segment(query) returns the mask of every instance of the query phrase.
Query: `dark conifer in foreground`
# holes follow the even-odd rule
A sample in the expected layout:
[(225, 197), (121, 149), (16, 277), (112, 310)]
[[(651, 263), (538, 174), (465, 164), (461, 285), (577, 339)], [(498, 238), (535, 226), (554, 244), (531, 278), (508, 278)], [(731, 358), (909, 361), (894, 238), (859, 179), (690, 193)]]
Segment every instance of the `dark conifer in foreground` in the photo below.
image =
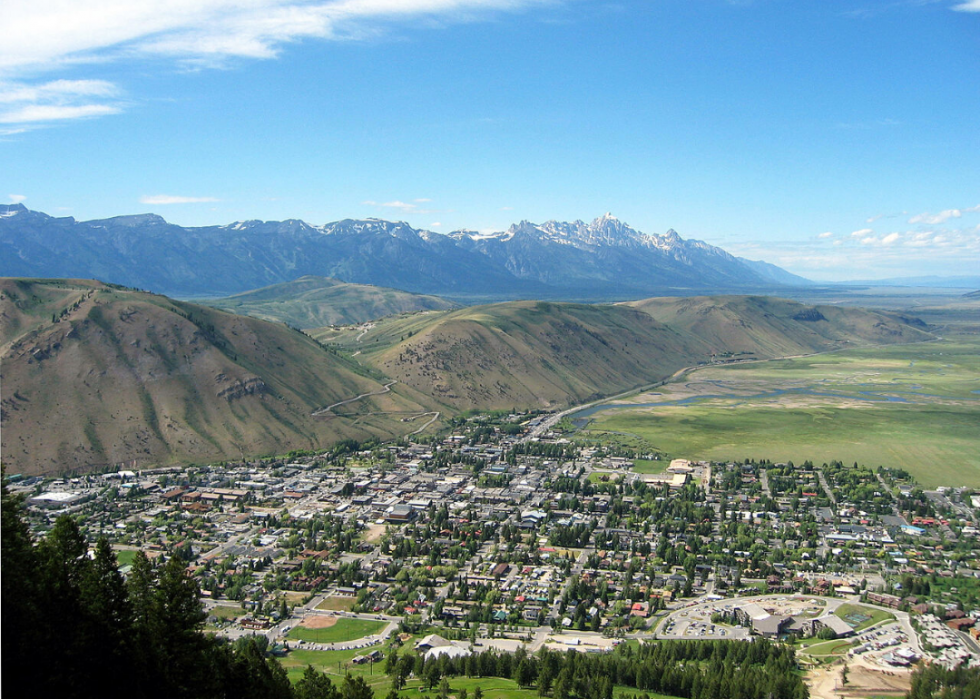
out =
[[(90, 558), (87, 542), (73, 519), (62, 515), (44, 540), (35, 544), (21, 515), (21, 503), (9, 494), (4, 481), (0, 509), (2, 516), (2, 646), (5, 688), (30, 687), (32, 695), (79, 698), (124, 696), (142, 699), (185, 698), (290, 699), (295, 695), (282, 666), (251, 638), (232, 644), (201, 632), (206, 616), (200, 603), (198, 586), (177, 556), (156, 567), (142, 552), (137, 554), (127, 581), (120, 575), (115, 555), (107, 541), (100, 538)], [(328, 699), (340, 699), (335, 689), (301, 696)], [(328, 678), (314, 671), (318, 688), (333, 687)], [(352, 699), (371, 699), (361, 692), (352, 694)]]

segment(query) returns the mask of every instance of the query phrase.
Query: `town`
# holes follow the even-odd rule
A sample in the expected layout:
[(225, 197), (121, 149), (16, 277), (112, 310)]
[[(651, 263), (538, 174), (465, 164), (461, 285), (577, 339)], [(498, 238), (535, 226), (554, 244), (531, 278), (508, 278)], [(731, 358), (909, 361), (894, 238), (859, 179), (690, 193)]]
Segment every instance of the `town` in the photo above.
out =
[(205, 466), (114, 472), (56, 479), (10, 477), (10, 489), (26, 497), (31, 528), (42, 535), (60, 514), (72, 514), (92, 541), (105, 536), (116, 550), (124, 574), (136, 550), (184, 560), (200, 585), (213, 632), (234, 638), (259, 633), (284, 654), (290, 650), (343, 651), (348, 666), (379, 661), (391, 644), (412, 639), (417, 653), (463, 657), (478, 649), (604, 651), (624, 641), (774, 639), (794, 642), (801, 662), (819, 664), (844, 658), (888, 671), (909, 668), (921, 659), (947, 666), (980, 665), (980, 568), (977, 514), (980, 498), (961, 487), (924, 491), (905, 472), (834, 463), (694, 462), (577, 440), (567, 422), (545, 414), (493, 413), (458, 418), (448, 437), (419, 437), (390, 444), (340, 443), (332, 451)]

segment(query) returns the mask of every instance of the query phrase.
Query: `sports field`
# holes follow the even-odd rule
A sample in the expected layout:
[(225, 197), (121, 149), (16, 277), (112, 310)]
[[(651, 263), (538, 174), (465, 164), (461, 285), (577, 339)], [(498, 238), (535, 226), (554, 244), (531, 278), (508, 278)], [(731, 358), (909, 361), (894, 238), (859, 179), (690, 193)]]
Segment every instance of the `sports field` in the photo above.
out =
[(302, 625), (298, 625), (289, 632), (288, 638), (318, 643), (327, 643), (351, 641), (380, 632), (386, 626), (388, 622), (344, 617), (329, 617), (315, 616), (308, 619), (309, 623)]
[(980, 486), (980, 340), (960, 337), (954, 340), (843, 351), (810, 357), (698, 369), (680, 381), (593, 412), (581, 437), (620, 440), (631, 434), (669, 457), (724, 460), (750, 457), (799, 462), (809, 459), (817, 464), (837, 459), (845, 463), (905, 468), (925, 486)]

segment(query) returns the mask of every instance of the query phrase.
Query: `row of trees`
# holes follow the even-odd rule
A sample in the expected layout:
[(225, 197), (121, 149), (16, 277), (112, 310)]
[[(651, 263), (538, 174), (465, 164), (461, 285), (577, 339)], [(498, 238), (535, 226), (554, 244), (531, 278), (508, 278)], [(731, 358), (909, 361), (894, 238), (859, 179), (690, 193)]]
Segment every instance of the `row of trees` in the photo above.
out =
[(913, 675), (910, 690), (905, 699), (975, 699), (980, 696), (980, 668), (968, 668), (962, 665), (954, 669), (949, 670), (939, 665), (927, 665), (919, 668)]
[(521, 687), (537, 689), (540, 695), (561, 699), (611, 699), (616, 685), (688, 699), (713, 699), (719, 697), (735, 699), (807, 699), (808, 693), (798, 669), (794, 653), (790, 648), (760, 640), (752, 643), (730, 641), (664, 642), (632, 648), (625, 645), (612, 654), (559, 653), (543, 649), (533, 657), (520, 649), (515, 653), (498, 653), (491, 651), (460, 658), (443, 655), (430, 661), (408, 656), (399, 659), (390, 657), (386, 667), (395, 688), (402, 686), (411, 673), (421, 678), (428, 687), (435, 687), (446, 677), (463, 675), (473, 677), (501, 677), (515, 680)]

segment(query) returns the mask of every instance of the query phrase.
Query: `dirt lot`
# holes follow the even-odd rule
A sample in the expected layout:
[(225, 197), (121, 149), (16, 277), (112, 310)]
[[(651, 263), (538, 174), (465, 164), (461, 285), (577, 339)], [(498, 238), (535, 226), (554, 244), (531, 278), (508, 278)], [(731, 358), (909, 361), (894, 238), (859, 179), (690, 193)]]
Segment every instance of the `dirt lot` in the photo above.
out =
[(361, 536), (366, 543), (378, 543), (385, 532), (385, 525), (371, 524), (366, 527), (363, 535)]
[(909, 690), (911, 674), (907, 671), (895, 670), (885, 670), (870, 667), (860, 661), (849, 661), (847, 665), (847, 684), (843, 685), (841, 681), (842, 665), (812, 670), (807, 674), (807, 683), (810, 688), (811, 699), (838, 699), (842, 697), (850, 697), (855, 698), (873, 696), (902, 696)]
[(331, 627), (337, 623), (337, 617), (333, 616), (320, 615), (316, 614), (311, 614), (304, 618), (300, 625), (304, 627), (314, 629), (327, 628)]

